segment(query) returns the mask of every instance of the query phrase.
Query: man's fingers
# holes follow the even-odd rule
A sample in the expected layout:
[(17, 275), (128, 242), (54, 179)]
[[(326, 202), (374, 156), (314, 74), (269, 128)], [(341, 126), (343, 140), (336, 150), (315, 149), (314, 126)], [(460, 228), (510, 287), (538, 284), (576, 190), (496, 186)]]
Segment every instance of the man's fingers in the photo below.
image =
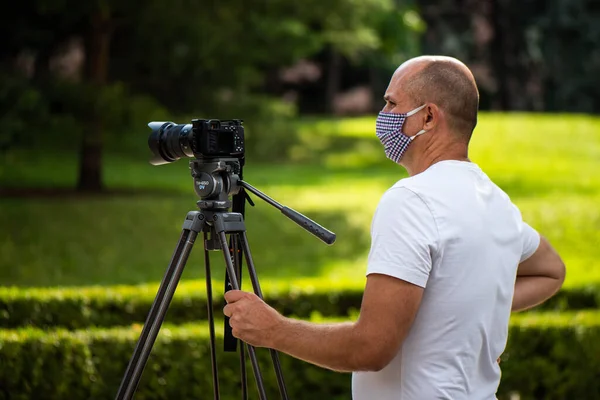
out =
[(232, 316), (234, 310), (233, 307), (235, 303), (245, 298), (247, 298), (252, 294), (238, 290), (232, 290), (225, 292), (224, 297), (227, 303), (223, 309), (225, 316), (230, 317)]
[(230, 291), (225, 292), (224, 297), (227, 303), (233, 303), (240, 300), (240, 299), (245, 298), (248, 294), (245, 292), (238, 290), (228, 290)]
[(232, 306), (228, 304), (223, 308), (223, 312), (225, 316), (230, 317), (231, 317), (232, 313)]

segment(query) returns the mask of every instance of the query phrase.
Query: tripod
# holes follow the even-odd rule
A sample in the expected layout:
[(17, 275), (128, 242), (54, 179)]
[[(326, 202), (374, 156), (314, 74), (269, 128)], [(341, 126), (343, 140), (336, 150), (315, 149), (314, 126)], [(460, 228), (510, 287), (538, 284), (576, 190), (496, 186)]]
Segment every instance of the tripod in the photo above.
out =
[[(335, 242), (335, 234), (322, 227), (301, 214), (287, 207), (283, 206), (232, 174), (226, 163), (203, 164), (192, 160), (190, 164), (195, 181), (196, 192), (202, 196), (209, 192), (217, 194), (214, 200), (202, 200), (197, 202), (200, 211), (190, 211), (184, 221), (181, 236), (154, 300), (116, 396), (116, 400), (129, 400), (133, 398), (149, 356), (160, 329), (192, 248), (199, 233), (203, 232), (204, 243), (210, 344), (214, 399), (218, 400), (220, 396), (215, 344), (215, 335), (209, 255), (209, 250), (219, 250), (223, 252), (228, 280), (228, 286), (236, 290), (240, 289), (241, 273), (241, 258), (239, 252), (244, 255), (254, 293), (262, 299), (263, 295), (258, 280), (247, 238), (243, 214), (235, 212), (227, 212), (231, 204), (227, 195), (246, 189), (280, 210), (286, 216), (328, 244)], [(247, 348), (253, 370), (260, 400), (267, 400), (260, 369), (254, 347), (248, 344)], [(278, 354), (275, 350), (269, 349), (275, 371), (281, 398), (288, 399)], [(242, 380), (242, 398), (247, 399), (247, 392), (245, 374), (245, 346), (243, 342), (240, 347), (240, 356)], [(227, 242), (227, 234), (231, 235), (231, 250)]]

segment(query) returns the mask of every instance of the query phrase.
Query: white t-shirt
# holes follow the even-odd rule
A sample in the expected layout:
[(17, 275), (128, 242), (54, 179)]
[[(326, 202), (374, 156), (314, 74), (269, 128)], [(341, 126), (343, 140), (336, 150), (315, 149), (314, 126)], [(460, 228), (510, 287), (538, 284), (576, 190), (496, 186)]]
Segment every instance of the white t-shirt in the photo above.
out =
[(353, 400), (484, 400), (495, 399), (501, 373), (497, 360), (505, 348), (511, 307), (518, 264), (533, 254), (539, 245), (540, 235), (522, 220), (520, 212), (505, 193), (474, 163), (449, 160), (436, 163), (422, 173), (399, 181), (383, 195), (373, 219), (371, 231), (372, 243), (368, 261), (367, 274), (376, 273), (392, 276), (425, 288), (421, 304), (414, 322), (398, 353), (388, 366), (378, 372), (354, 372), (352, 382)]

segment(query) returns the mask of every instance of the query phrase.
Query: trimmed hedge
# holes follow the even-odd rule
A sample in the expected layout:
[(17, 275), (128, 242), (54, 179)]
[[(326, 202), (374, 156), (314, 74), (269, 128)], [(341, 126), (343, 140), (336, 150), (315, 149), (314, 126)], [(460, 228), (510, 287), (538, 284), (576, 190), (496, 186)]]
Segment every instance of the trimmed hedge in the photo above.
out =
[[(77, 329), (94, 326), (99, 327), (125, 326), (135, 322), (144, 322), (155, 296), (158, 285), (141, 285), (135, 286), (41, 289), (0, 288), (0, 328), (14, 328), (28, 326), (44, 328), (61, 327), (69, 329)], [(331, 282), (306, 279), (287, 283), (282, 282), (261, 284), (266, 300), (286, 315), (293, 315), (304, 318), (309, 317), (316, 309), (323, 316), (339, 316), (348, 315), (360, 307), (364, 287), (354, 283), (341, 281)], [(205, 281), (181, 282), (177, 289), (168, 311), (165, 321), (176, 324), (207, 319), (206, 290)], [(214, 300), (215, 315), (222, 315), (224, 282), (213, 282), (213, 292), (218, 296)], [(246, 279), (243, 286), (244, 290), (251, 290), (250, 280)]]
[[(156, 294), (157, 285), (44, 289), (0, 288), (0, 328), (13, 328), (29, 326), (44, 328), (61, 327), (69, 329), (77, 329), (94, 326), (98, 327), (125, 326), (135, 322), (144, 322)], [(268, 302), (286, 315), (293, 315), (305, 318), (315, 311), (325, 316), (341, 316), (350, 315), (360, 308), (364, 287), (355, 281), (330, 281), (305, 279), (294, 281), (290, 283), (270, 282), (263, 284), (263, 291)], [(201, 281), (181, 282), (176, 292), (165, 321), (176, 324), (206, 319), (207, 315), (205, 282)], [(535, 310), (572, 310), (600, 308), (600, 287), (593, 287), (564, 290)], [(224, 305), (222, 297), (223, 282), (215, 282), (212, 290), (220, 296), (215, 299), (214, 307), (216, 315), (220, 314)], [(245, 288), (249, 291), (250, 283), (245, 281)]]
[[(0, 399), (34, 399), (38, 400), (71, 399), (110, 399), (114, 398), (140, 332), (141, 326), (85, 331), (73, 331), (59, 330), (46, 333), (40, 330), (29, 328), (13, 331), (0, 331)], [(208, 325), (201, 324), (162, 327), (134, 399), (212, 399), (212, 385)], [(347, 399), (350, 385), (350, 375), (338, 374), (309, 365), (282, 354), (281, 359), (283, 373), (290, 398), (313, 400), (315, 393), (327, 393), (327, 399)], [(222, 322), (216, 330), (218, 336), (217, 349), (220, 385), (222, 399), (240, 399), (239, 356), (235, 353), (224, 353), (221, 336)], [(274, 399), (279, 397), (276, 381), (269, 353), (266, 349), (258, 349), (257, 353), (268, 397)], [(247, 366), (250, 399), (258, 399), (250, 362)]]
[(596, 311), (585, 311), (576, 313), (526, 313), (513, 315), (506, 352), (502, 356), (502, 379), (499, 391), (503, 396), (502, 400), (508, 400), (511, 392), (520, 393), (520, 400), (544, 399), (545, 400), (600, 399), (600, 313)]
[[(114, 397), (142, 327), (136, 325), (129, 328), (95, 329), (84, 331), (57, 330), (48, 332), (31, 328), (0, 331), (0, 399), (106, 399)], [(521, 400), (600, 399), (600, 312), (580, 312), (576, 314), (561, 315), (556, 313), (515, 315), (511, 322), (509, 341), (502, 363), (503, 375), (498, 397), (503, 400), (508, 399), (511, 393), (519, 393)], [(181, 399), (212, 398), (212, 387), (207, 324), (163, 327), (155, 345), (136, 395), (136, 400)], [(350, 399), (350, 375), (331, 372), (281, 354), (282, 368), (290, 398), (299, 400), (328, 399)], [(236, 354), (218, 351), (221, 392), (223, 400), (239, 398), (239, 360)], [(280, 399), (268, 352), (261, 348), (257, 351), (269, 398)], [(250, 399), (257, 398), (252, 372), (248, 366), (248, 380)], [(222, 326), (217, 328), (217, 333), (222, 332)], [(221, 338), (217, 348), (222, 349)]]

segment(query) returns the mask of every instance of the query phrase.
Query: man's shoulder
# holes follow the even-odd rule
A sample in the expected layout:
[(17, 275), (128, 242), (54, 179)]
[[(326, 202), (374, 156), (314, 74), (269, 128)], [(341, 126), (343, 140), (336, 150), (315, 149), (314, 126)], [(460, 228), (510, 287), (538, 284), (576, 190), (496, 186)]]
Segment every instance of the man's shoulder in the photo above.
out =
[(404, 178), (395, 183), (391, 188), (398, 188), (402, 187), (407, 189), (424, 198), (432, 196), (435, 197), (448, 192), (454, 192), (462, 190), (466, 186), (470, 186), (474, 180), (484, 176), (483, 171), (474, 163), (451, 160), (447, 160), (434, 164), (424, 171), (416, 175)]
[(448, 209), (448, 202), (455, 202), (461, 204), (472, 188), (473, 178), (472, 174), (467, 173), (464, 167), (456, 168), (453, 164), (441, 163), (436, 164), (419, 174), (401, 179), (394, 184), (389, 190), (389, 192), (397, 192), (392, 196), (401, 196), (400, 192), (404, 192), (403, 197), (410, 198), (413, 202), (422, 203), (434, 213), (439, 213), (436, 208)]
[(381, 198), (379, 206), (382, 208), (396, 210), (400, 207), (406, 211), (411, 210), (412, 213), (419, 208), (428, 208), (426, 199), (430, 196), (418, 186), (409, 180), (413, 178), (407, 178), (399, 181), (386, 191)]
[(402, 191), (410, 192), (419, 197), (426, 197), (430, 195), (432, 191), (439, 187), (440, 176), (428, 170), (416, 175), (404, 178), (396, 182), (390, 189), (390, 191), (399, 189)]

